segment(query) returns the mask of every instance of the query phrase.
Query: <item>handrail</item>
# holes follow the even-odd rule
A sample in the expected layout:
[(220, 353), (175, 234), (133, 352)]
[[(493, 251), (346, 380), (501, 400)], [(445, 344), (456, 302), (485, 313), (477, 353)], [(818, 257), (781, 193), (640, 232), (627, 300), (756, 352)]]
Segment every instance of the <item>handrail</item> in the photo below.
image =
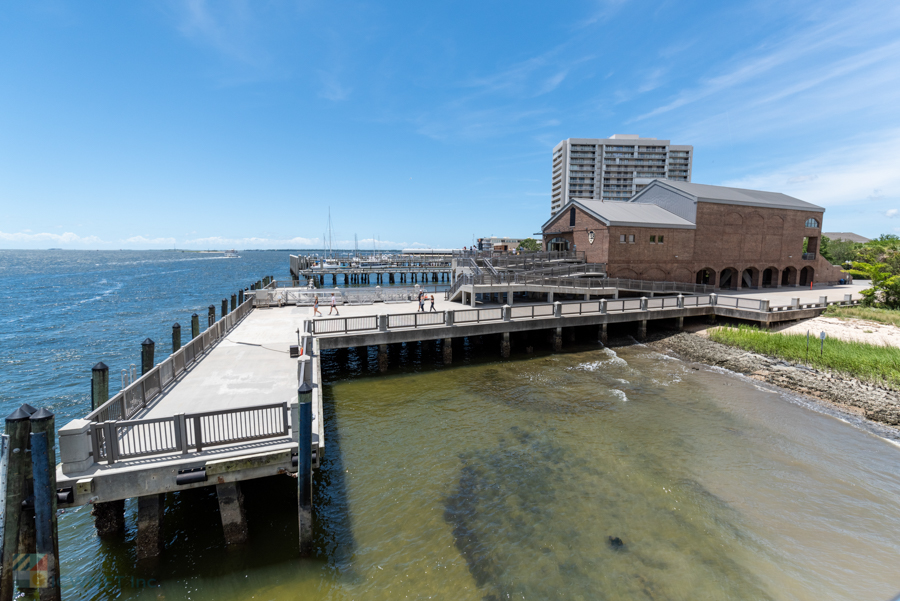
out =
[[(838, 305), (857, 305), (860, 301), (835, 301), (823, 303), (809, 303), (787, 307), (770, 307), (770, 300), (708, 294), (692, 296), (611, 299), (533, 304), (521, 306), (511, 306), (509, 320), (545, 318), (553, 316), (564, 317), (575, 315), (622, 312), (649, 312), (696, 307), (717, 307), (755, 312), (764, 314), (789, 310), (800, 310)], [(377, 315), (313, 320), (309, 322), (310, 333), (316, 335), (366, 331), (370, 332), (427, 327), (438, 327), (503, 319), (501, 307), (471, 308), (431, 313), (417, 313), (383, 316), (388, 318), (380, 324)], [(351, 319), (356, 324), (350, 325)]]
[(206, 447), (284, 437), (289, 434), (290, 426), (288, 402), (274, 404), (253, 406), (140, 420), (112, 420), (91, 424), (90, 437), (94, 462), (106, 461), (110, 465), (119, 460), (176, 453), (188, 454), (192, 449), (199, 453)]
[(114, 420), (127, 420), (143, 409), (191, 365), (195, 363), (212, 344), (222, 338), (253, 309), (253, 299), (252, 295), (232, 312), (222, 317), (181, 348), (118, 393), (105, 403), (87, 415), (84, 419), (94, 422), (104, 422)]

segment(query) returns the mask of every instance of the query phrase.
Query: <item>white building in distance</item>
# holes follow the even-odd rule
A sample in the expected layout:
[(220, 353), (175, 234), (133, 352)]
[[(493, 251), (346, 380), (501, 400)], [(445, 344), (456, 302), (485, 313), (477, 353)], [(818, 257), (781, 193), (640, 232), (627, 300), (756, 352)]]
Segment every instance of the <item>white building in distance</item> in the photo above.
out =
[(552, 157), (551, 214), (556, 214), (571, 198), (618, 201), (626, 200), (641, 190), (654, 179), (666, 179), (691, 182), (693, 147), (685, 145), (671, 145), (669, 140), (661, 140), (654, 138), (642, 138), (637, 135), (616, 134), (607, 139), (592, 139), (570, 138), (562, 141), (554, 147)]

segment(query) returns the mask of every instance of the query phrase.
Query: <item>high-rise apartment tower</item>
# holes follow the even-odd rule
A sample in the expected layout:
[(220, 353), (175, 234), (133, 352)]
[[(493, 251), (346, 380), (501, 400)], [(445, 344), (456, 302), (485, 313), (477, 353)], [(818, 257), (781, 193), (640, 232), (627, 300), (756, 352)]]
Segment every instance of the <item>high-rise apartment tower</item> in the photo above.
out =
[(570, 138), (562, 141), (554, 147), (552, 157), (551, 214), (555, 214), (572, 198), (579, 198), (608, 201), (624, 201), (638, 192), (654, 179), (666, 179), (691, 182), (693, 147), (684, 145), (671, 145), (669, 140), (661, 140), (630, 135), (616, 134), (607, 139), (590, 139)]

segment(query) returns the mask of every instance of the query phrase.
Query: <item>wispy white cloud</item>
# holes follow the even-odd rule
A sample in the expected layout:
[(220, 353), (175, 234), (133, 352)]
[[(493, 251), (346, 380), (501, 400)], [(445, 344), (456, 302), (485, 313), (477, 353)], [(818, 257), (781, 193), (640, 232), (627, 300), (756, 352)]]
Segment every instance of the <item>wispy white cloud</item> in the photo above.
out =
[[(768, 84), (771, 93), (756, 89), (743, 95), (756, 103), (773, 102), (854, 72), (881, 61), (896, 59), (897, 43), (888, 43), (869, 51), (854, 53), (853, 48), (870, 47), (866, 42), (895, 29), (899, 11), (896, 5), (881, 3), (865, 11), (856, 5), (842, 12), (836, 12), (828, 19), (775, 42), (763, 42), (733, 61), (717, 75), (702, 78), (697, 85), (683, 90), (668, 102), (636, 117), (633, 121), (647, 120), (742, 87), (755, 84)], [(802, 62), (818, 56), (819, 68), (812, 68), (816, 75), (798, 78), (797, 74), (809, 73), (810, 67)], [(830, 53), (839, 50), (844, 57), (849, 52), (853, 53), (850, 57), (839, 61), (832, 60)], [(784, 74), (778, 70), (789, 65), (794, 66)]]
[(900, 209), (891, 209), (887, 211), (886, 210), (885, 216), (888, 218), (894, 218), (900, 216)]
[(238, 238), (215, 236), (209, 236), (187, 240), (179, 245), (188, 248), (213, 248), (217, 249), (234, 248), (314, 248), (321, 247), (322, 241), (318, 238), (293, 237), (289, 238), (244, 237)]
[(133, 236), (121, 241), (127, 244), (134, 244), (156, 246), (171, 246), (176, 243), (176, 239), (169, 237), (148, 238), (140, 235), (136, 236)]
[(101, 245), (106, 244), (103, 240), (96, 236), (83, 236), (70, 232), (58, 234), (44, 232), (40, 233), (30, 233), (30, 229), (22, 232), (10, 233), (0, 231), (0, 240), (7, 242), (20, 243), (29, 243), (48, 242), (58, 244), (70, 244), (82, 246), (91, 245)]
[(896, 149), (900, 143), (900, 128), (879, 135), (871, 134), (852, 140), (838, 140), (832, 149), (801, 161), (772, 169), (770, 165), (761, 165), (752, 174), (723, 183), (730, 186), (782, 192), (825, 207), (852, 204), (862, 206), (875, 202), (900, 200), (900, 171), (897, 167)]
[(335, 73), (322, 70), (319, 70), (319, 75), (321, 82), (320, 96), (329, 100), (337, 101), (346, 100), (352, 90), (340, 82), (338, 77)]

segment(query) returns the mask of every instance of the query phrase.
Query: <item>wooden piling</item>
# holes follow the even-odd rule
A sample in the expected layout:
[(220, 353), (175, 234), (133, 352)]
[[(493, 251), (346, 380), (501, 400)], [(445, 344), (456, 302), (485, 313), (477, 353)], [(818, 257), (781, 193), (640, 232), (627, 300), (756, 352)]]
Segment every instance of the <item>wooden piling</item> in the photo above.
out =
[(30, 432), (30, 414), (21, 407), (6, 417), (5, 429), (8, 440), (9, 458), (6, 473), (5, 510), (3, 523), (2, 560), (2, 569), (0, 569), (0, 601), (9, 601), (14, 597), (13, 565), (16, 555), (19, 551), (19, 533), (22, 514), (22, 504), (26, 496), (26, 476), (32, 470), (27, 455)]
[(605, 345), (608, 341), (608, 324), (604, 323), (599, 326), (599, 333), (598, 337), (600, 342)]
[(640, 320), (638, 324), (638, 340), (642, 340), (646, 339), (647, 333), (647, 320)]
[(91, 390), (91, 397), (92, 411), (96, 409), (109, 400), (109, 367), (102, 362), (99, 362), (92, 367)]
[(172, 345), (173, 353), (179, 351), (182, 345), (181, 332), (181, 328), (180, 324), (176, 322), (172, 327)]
[(222, 299), (221, 304), (221, 317), (224, 318), (228, 313), (228, 300), (226, 299)]
[(154, 364), (154, 358), (155, 344), (153, 340), (147, 337), (142, 343), (141, 361), (142, 369), (142, 375), (144, 375), (153, 369)]
[(231, 312), (235, 311), (237, 306), (237, 295), (232, 293), (231, 298)]
[(559, 352), (562, 348), (562, 327), (556, 327), (552, 332), (552, 348), (554, 352)]
[(510, 332), (503, 332), (501, 336), (501, 357), (506, 358), (510, 357)]
[(213, 305), (209, 305), (208, 308), (208, 327), (211, 327), (215, 322), (215, 306)]
[(311, 455), (312, 447), (312, 408), (311, 397), (312, 387), (305, 381), (298, 390), (298, 469), (297, 473), (298, 489), (298, 516), (300, 552), (301, 556), (310, 555), (312, 548), (312, 459)]
[(42, 408), (31, 416), (31, 453), (34, 488), (35, 512), (36, 552), (46, 564), (47, 580), (39, 590), (40, 600), (60, 601), (58, 527), (57, 518), (56, 469), (56, 457), (54, 447), (55, 426), (53, 414)]
[(191, 338), (192, 340), (200, 335), (199, 317), (197, 313), (193, 313), (191, 317)]

